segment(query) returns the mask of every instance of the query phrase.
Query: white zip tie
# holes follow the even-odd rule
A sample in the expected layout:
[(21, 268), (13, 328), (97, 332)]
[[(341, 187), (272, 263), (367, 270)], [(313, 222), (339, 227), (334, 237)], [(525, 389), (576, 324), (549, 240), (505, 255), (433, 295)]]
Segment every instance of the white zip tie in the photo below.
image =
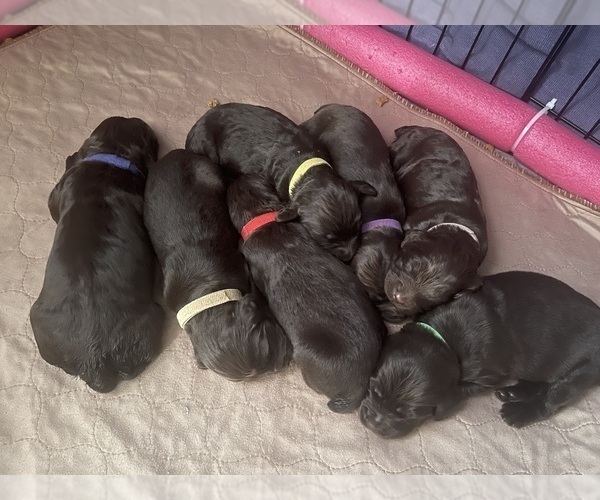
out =
[(514, 143), (510, 150), (513, 155), (516, 149), (523, 138), (534, 124), (543, 116), (549, 112), (547, 111), (554, 109), (555, 105), (557, 101), (557, 98), (553, 98), (547, 103), (545, 107), (538, 112), (528, 123), (524, 128)]

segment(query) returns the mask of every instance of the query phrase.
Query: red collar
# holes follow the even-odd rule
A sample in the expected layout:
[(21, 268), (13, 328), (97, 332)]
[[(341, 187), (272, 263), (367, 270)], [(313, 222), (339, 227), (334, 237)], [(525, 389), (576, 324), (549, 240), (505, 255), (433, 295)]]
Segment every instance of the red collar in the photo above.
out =
[(252, 233), (261, 227), (268, 224), (275, 222), (277, 216), (279, 212), (278, 211), (268, 212), (255, 217), (242, 227), (241, 233), (242, 239), (245, 241), (250, 237)]

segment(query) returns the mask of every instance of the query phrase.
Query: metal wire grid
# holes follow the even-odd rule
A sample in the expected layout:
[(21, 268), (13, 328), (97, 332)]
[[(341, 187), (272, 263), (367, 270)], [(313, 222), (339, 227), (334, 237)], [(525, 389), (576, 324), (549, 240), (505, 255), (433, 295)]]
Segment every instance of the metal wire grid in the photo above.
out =
[[(430, 0), (426, 6), (430, 7), (436, 4), (437, 8), (437, 17), (433, 18), (425, 13), (423, 8), (424, 4), (422, 0), (417, 1), (413, 0), (404, 1), (404, 6), (400, 0), (380, 0), (409, 18), (416, 19), (429, 24), (441, 24), (444, 17), (453, 12), (452, 5), (452, 0)], [(457, 21), (461, 24), (476, 24), (490, 21), (481, 19), (482, 11), (484, 6), (489, 7), (493, 3), (499, 0), (480, 0), (474, 10), (457, 7), (461, 12), (462, 18)], [(512, 11), (512, 19), (509, 21), (503, 20), (502, 24), (514, 24), (519, 20), (523, 23), (522, 15), (528, 5), (531, 5), (532, 0), (514, 0), (510, 2), (503, 1), (503, 6)], [(564, 23), (567, 17), (570, 13), (574, 5), (576, 0), (562, 0), (563, 2), (551, 23), (559, 25)], [(428, 13), (435, 9), (428, 8)]]
[[(518, 95), (511, 93), (523, 101), (533, 104), (543, 109), (545, 103), (536, 98), (535, 94), (544, 78), (556, 61), (565, 45), (574, 33), (576, 26), (565, 26), (553, 46), (522, 94)], [(589, 140), (600, 146), (600, 139), (593, 134), (600, 128), (600, 118), (589, 128), (585, 128), (565, 116), (566, 112), (600, 65), (599, 58), (580, 81), (575, 89), (558, 110), (550, 110), (548, 114), (556, 120), (566, 125), (582, 136), (585, 140)], [(520, 39), (525, 26), (521, 25), (518, 29), (513, 39), (493, 74), (487, 80), (491, 85), (495, 84), (515, 46)], [(466, 54), (461, 64), (454, 64), (464, 70), (467, 66), (484, 30), (495, 28), (487, 26), (479, 26), (473, 41)], [(432, 50), (428, 50), (436, 56), (450, 26), (430, 26), (434, 29), (440, 30), (440, 35)], [(407, 28), (405, 39), (410, 43), (415, 25)]]

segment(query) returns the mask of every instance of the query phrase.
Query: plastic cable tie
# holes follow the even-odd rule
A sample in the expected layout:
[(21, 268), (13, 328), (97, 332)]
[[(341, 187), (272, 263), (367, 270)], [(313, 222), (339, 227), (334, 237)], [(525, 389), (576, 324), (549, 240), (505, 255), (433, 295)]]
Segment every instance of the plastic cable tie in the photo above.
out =
[(509, 152), (513, 154), (521, 141), (535, 123), (550, 110), (554, 109), (558, 98), (553, 98), (547, 103), (545, 107), (540, 110), (527, 124), (523, 129), (511, 148)]

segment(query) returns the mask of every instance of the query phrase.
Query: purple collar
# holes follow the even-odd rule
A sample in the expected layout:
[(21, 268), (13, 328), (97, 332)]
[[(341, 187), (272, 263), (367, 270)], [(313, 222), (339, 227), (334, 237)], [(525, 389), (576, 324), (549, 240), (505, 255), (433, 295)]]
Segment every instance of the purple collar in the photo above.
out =
[(389, 227), (397, 230), (403, 232), (402, 226), (396, 219), (379, 219), (368, 222), (362, 225), (362, 233), (381, 227)]
[(83, 159), (83, 162), (90, 162), (94, 161), (108, 164), (115, 167), (131, 172), (140, 177), (145, 178), (144, 174), (129, 160), (114, 154), (99, 153), (87, 157)]

